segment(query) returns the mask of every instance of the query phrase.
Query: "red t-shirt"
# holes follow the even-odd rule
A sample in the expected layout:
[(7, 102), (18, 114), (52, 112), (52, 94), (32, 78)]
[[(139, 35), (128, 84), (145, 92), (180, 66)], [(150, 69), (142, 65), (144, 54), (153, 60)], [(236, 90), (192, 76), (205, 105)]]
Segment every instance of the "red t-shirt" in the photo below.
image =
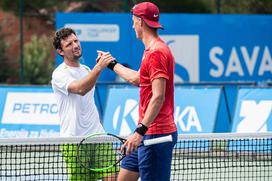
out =
[(159, 38), (157, 38), (150, 48), (146, 49), (144, 52), (140, 69), (140, 97), (139, 114), (140, 120), (139, 118), (139, 123), (141, 122), (144, 116), (149, 103), (152, 96), (152, 80), (159, 78), (166, 78), (166, 87), (165, 100), (161, 109), (159, 113), (155, 119), (149, 127), (147, 134), (164, 134), (174, 132), (177, 130), (176, 125), (174, 121), (174, 65), (174, 59), (172, 54), (168, 46)]

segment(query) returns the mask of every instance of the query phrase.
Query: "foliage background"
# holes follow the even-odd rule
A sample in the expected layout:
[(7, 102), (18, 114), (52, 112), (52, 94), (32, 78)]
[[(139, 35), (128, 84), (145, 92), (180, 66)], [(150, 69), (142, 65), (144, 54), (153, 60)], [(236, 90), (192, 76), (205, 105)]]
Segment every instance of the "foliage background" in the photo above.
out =
[[(54, 50), (51, 44), (50, 38), (54, 32), (55, 28), (55, 14), (57, 11), (66, 12), (129, 12), (133, 5), (143, 1), (137, 0), (51, 0), (47, 1), (43, 0), (1, 0), (0, 5), (0, 84), (49, 84), (54, 66)], [(161, 12), (174, 13), (210, 13), (214, 14), (218, 13), (223, 14), (272, 14), (272, 0), (153, 0), (160, 8)], [(8, 25), (12, 20), (18, 25), (13, 28)], [(21, 22), (22, 26), (18, 27)]]

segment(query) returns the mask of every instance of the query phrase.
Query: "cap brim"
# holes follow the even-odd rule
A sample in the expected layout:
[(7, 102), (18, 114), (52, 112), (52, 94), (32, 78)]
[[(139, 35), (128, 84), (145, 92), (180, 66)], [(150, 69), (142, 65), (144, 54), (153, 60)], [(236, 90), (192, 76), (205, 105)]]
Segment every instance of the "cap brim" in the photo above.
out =
[(143, 19), (148, 26), (152, 28), (164, 29), (162, 25), (158, 22), (153, 21), (143, 18)]

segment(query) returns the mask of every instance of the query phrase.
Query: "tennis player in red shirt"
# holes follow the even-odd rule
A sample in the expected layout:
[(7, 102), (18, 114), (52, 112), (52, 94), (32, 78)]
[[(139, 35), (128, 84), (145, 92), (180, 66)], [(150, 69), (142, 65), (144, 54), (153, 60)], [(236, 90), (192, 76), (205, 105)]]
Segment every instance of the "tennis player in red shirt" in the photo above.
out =
[[(165, 181), (170, 180), (170, 175), (172, 155), (172, 151), (177, 139), (177, 129), (174, 120), (174, 58), (167, 44), (161, 40), (157, 32), (158, 28), (163, 28), (159, 21), (159, 9), (155, 4), (148, 2), (143, 2), (136, 5), (132, 9), (132, 14), (133, 26), (137, 38), (143, 42), (145, 49), (139, 71), (132, 70), (114, 61), (110, 63), (108, 67), (118, 74), (122, 78), (131, 83), (140, 87), (140, 94), (139, 117), (138, 125), (134, 133), (126, 142), (122, 148), (126, 147), (126, 152), (128, 156), (122, 161), (121, 168), (118, 178), (119, 181), (137, 181), (140, 176), (142, 181)], [(172, 135), (174, 141), (148, 146), (143, 146), (143, 140), (158, 137)]]

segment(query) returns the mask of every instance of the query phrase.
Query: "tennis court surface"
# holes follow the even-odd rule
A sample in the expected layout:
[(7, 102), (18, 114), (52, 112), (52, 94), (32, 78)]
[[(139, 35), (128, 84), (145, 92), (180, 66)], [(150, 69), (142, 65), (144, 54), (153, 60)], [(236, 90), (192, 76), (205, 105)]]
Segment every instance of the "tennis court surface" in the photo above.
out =
[[(179, 135), (178, 141), (173, 152), (173, 157), (171, 169), (171, 180), (192, 181), (248, 181), (267, 181), (272, 180), (272, 133), (258, 133), (244, 134), (226, 133), (217, 134)], [(76, 163), (77, 151), (77, 144), (84, 138), (80, 137), (73, 138), (38, 138), (16, 139), (0, 139), (0, 181), (26, 180), (85, 180), (93, 180), (89, 178), (99, 179), (98, 177), (86, 176), (87, 175), (104, 174), (82, 169), (80, 165)], [(63, 150), (64, 146), (74, 152), (69, 155), (70, 163), (68, 163)], [(116, 177), (117, 174), (109, 173), (119, 171), (119, 163), (114, 169), (110, 169), (110, 171), (106, 171), (108, 176)], [(76, 171), (76, 174), (81, 175), (79, 179), (74, 179), (77, 177), (71, 177), (71, 170)], [(87, 144), (104, 144), (109, 141), (105, 141), (101, 140), (98, 142)], [(120, 148), (111, 142), (112, 145), (110, 149)]]

